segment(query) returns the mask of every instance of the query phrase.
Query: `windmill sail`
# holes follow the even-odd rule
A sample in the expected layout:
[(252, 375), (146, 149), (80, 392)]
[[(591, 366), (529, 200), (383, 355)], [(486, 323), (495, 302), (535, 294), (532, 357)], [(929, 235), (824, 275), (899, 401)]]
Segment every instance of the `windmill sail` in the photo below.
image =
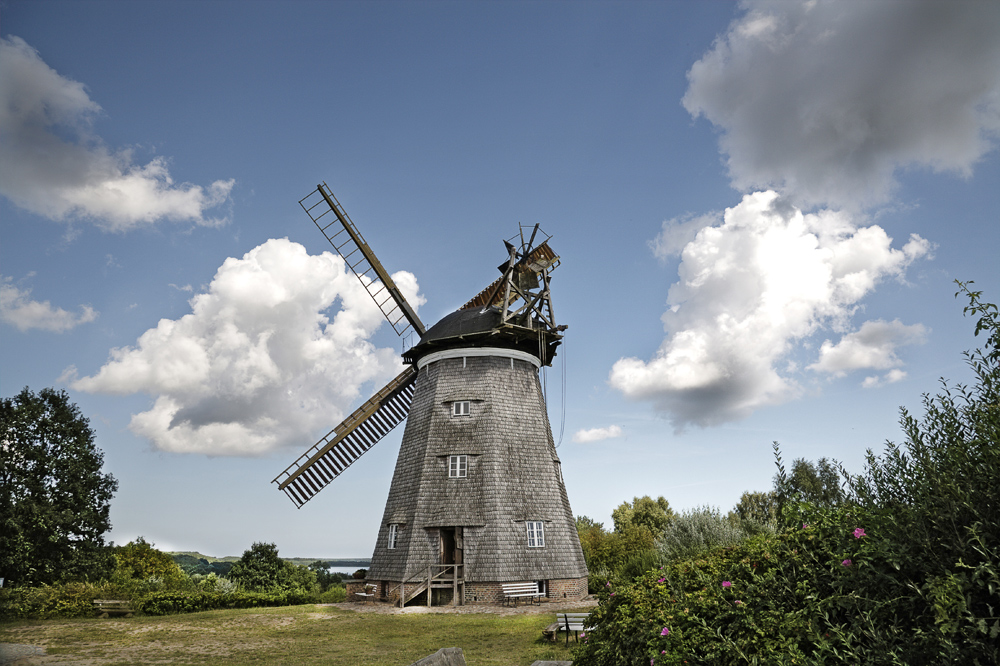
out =
[(301, 456), (272, 481), (300, 508), (396, 426), (406, 418), (412, 401), (417, 370), (409, 365), (405, 370)]
[(425, 327), (370, 248), (356, 227), (324, 182), (300, 201), (300, 205), (331, 244), (355, 273), (378, 305), (398, 335), (403, 336), (410, 327), (423, 336)]

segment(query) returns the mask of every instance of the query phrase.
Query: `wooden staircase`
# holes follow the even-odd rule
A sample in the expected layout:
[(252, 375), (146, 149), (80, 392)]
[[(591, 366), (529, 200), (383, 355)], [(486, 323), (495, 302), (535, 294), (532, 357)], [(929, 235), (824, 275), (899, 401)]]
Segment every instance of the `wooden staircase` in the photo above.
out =
[(452, 606), (464, 605), (464, 564), (438, 564), (428, 566), (426, 570), (409, 578), (391, 591), (393, 592), (400, 587), (399, 606), (402, 607), (422, 593), (427, 591), (427, 607), (432, 606), (434, 589), (452, 589)]

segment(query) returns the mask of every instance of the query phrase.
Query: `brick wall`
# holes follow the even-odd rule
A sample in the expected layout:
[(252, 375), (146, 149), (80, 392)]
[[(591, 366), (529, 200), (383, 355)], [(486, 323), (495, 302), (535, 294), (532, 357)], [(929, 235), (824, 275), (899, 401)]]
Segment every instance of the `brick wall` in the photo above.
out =
[[(587, 577), (571, 579), (559, 579), (546, 581), (547, 585), (547, 598), (553, 601), (562, 600), (581, 600), (587, 595)], [(502, 582), (465, 582), (465, 604), (498, 604), (503, 602)]]

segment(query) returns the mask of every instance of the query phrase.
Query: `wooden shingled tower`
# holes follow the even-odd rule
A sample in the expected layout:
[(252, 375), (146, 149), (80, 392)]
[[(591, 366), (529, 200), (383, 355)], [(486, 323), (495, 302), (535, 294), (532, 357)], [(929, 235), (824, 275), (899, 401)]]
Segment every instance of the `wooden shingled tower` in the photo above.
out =
[(560, 261), (536, 226), (505, 243), (507, 257), (499, 267), (501, 276), (459, 309), (426, 330), (325, 183), (299, 203), (358, 276), (400, 336), (413, 329), (421, 340), (403, 354), (406, 369), (306, 452), (274, 480), (299, 508), (404, 419), (406, 425), (367, 580), (349, 585), (351, 591), (398, 603), (454, 604), (500, 602), (504, 584), (535, 583), (548, 598), (579, 599), (587, 594), (587, 571), (563, 480), (537, 372), (551, 363), (566, 327), (555, 324), (550, 291), (550, 274)]

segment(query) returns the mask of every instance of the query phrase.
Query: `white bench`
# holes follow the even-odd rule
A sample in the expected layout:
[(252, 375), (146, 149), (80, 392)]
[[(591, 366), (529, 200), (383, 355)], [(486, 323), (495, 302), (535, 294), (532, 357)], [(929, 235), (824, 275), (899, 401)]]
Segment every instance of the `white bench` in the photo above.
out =
[(540, 600), (541, 594), (536, 583), (502, 583), (502, 592), (504, 596), (503, 602), (507, 606), (512, 600), (516, 606), (519, 599), (523, 598), (532, 599), (540, 605)]
[(354, 596), (360, 599), (361, 603), (366, 603), (370, 601), (374, 601), (376, 589), (378, 588), (373, 584), (366, 584), (363, 592), (355, 592)]
[(559, 613), (557, 616), (559, 625), (557, 631), (562, 630), (566, 630), (566, 643), (568, 646), (568, 639), (571, 631), (575, 633), (575, 637), (578, 643), (580, 633), (586, 631), (588, 627), (588, 622), (590, 613)]

